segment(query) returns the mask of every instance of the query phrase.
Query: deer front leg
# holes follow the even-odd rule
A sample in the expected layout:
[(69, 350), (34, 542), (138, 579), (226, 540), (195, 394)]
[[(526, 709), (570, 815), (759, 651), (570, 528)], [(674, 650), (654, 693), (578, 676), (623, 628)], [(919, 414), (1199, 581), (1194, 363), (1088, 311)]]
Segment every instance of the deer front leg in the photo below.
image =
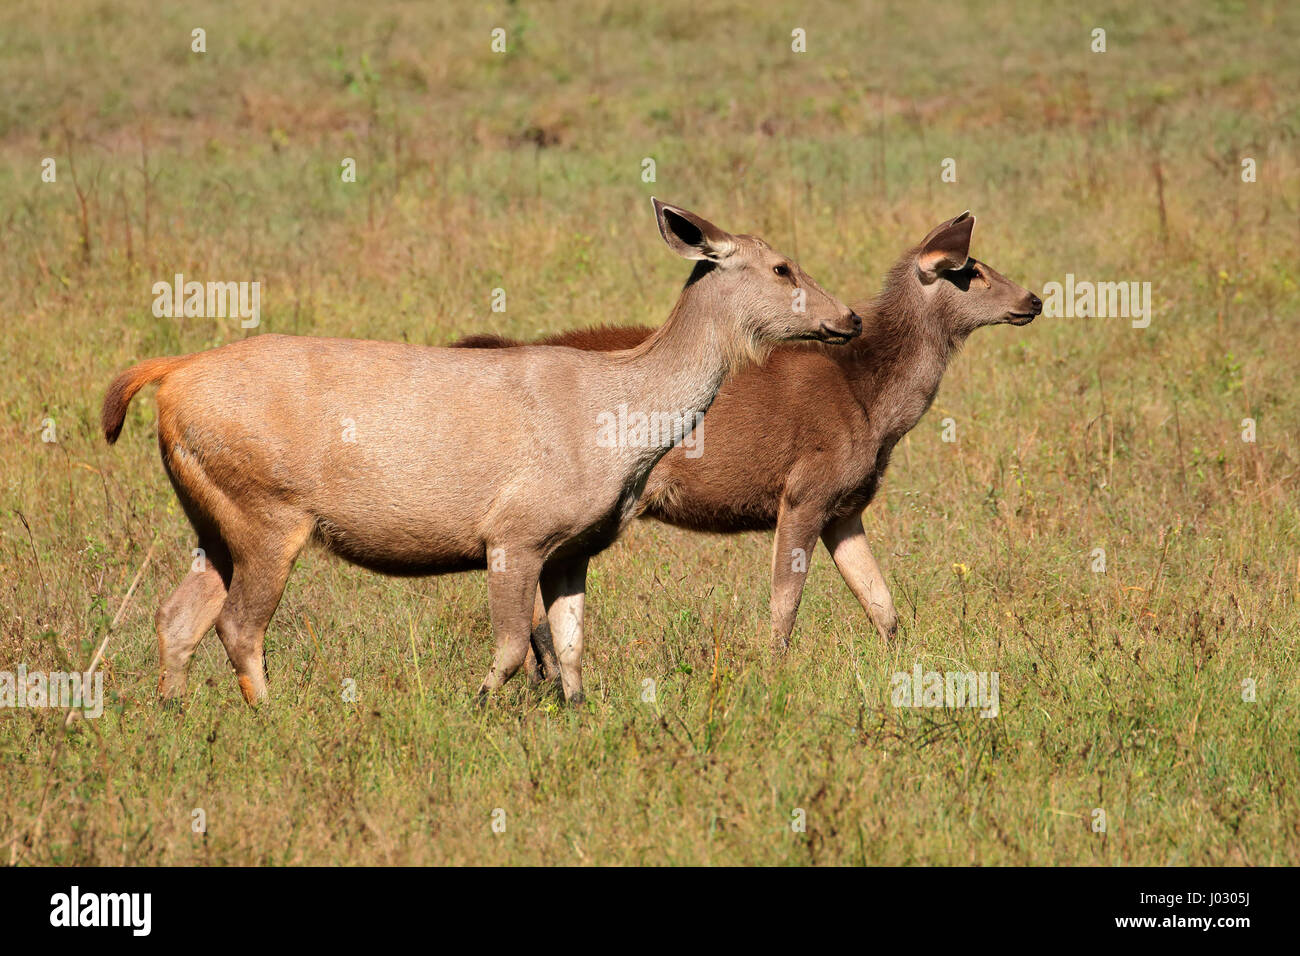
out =
[(490, 610), (496, 645), (493, 663), (478, 692), (480, 702), (490, 693), (498, 689), (524, 664), (529, 648), (531, 632), (531, 613), (542, 564), (540, 557), (522, 548), (516, 547), (506, 550), (503, 566), (488, 571)]
[(822, 539), (849, 588), (864, 608), (883, 639), (887, 641), (894, 637), (897, 629), (897, 614), (882, 573), (869, 547), (861, 521), (861, 514), (830, 522), (823, 531)]
[(810, 553), (814, 549), (821, 526), (821, 511), (813, 506), (790, 507), (783, 500), (779, 513), (772, 554), (770, 609), (771, 615), (771, 631), (773, 642), (784, 648), (788, 647), (800, 603), (810, 561)]
[(546, 567), (541, 578), (541, 593), (546, 605), (550, 636), (553, 642), (562, 686), (566, 699), (570, 704), (581, 705), (585, 699), (582, 686), (581, 661), (583, 646), (583, 620), (585, 600), (585, 586), (588, 558), (583, 556)]

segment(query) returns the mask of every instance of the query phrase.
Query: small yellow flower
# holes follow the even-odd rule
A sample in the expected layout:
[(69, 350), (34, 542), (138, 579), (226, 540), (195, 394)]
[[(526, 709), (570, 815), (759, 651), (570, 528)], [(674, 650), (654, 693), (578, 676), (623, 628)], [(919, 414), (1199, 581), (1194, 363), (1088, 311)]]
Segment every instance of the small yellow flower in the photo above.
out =
[(954, 563), (952, 566), (953, 573), (960, 579), (964, 581), (969, 576), (969, 569), (967, 565), (963, 563)]

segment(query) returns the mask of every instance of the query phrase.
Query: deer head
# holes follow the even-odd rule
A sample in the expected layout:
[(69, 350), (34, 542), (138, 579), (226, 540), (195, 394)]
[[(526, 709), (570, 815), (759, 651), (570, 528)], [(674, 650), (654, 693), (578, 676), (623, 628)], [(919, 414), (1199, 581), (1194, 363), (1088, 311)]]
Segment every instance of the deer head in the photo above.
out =
[(913, 254), (912, 280), (916, 285), (912, 292), (920, 297), (924, 310), (938, 317), (952, 338), (960, 341), (977, 328), (987, 325), (1004, 323), (1020, 326), (1028, 324), (1042, 311), (1042, 303), (1039, 297), (1013, 282), (986, 264), (969, 256), (969, 249), (975, 218), (968, 211), (941, 224), (929, 233)]
[(843, 344), (861, 332), (861, 319), (848, 307), (828, 293), (795, 262), (772, 248), (757, 236), (731, 234), (690, 211), (652, 198), (660, 233), (671, 250), (698, 263), (687, 286), (708, 281), (708, 303), (698, 306), (729, 327), (729, 332), (747, 339), (755, 353), (782, 341), (811, 340)]

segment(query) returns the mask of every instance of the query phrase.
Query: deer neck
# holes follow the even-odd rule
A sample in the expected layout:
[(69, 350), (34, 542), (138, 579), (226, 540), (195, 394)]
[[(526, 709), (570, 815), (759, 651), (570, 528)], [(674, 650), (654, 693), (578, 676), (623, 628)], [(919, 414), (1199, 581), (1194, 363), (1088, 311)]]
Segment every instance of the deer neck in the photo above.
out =
[(696, 268), (665, 324), (638, 346), (626, 352), (628, 377), (636, 386), (636, 395), (644, 411), (675, 412), (694, 416), (707, 411), (728, 375), (755, 357), (754, 348), (748, 339), (735, 331), (736, 323), (727, 302), (718, 293), (711, 267), (701, 262)]
[(913, 427), (930, 405), (953, 354), (961, 343), (951, 338), (939, 317), (925, 308), (923, 300), (899, 291), (894, 283), (887, 282), (884, 290), (872, 301), (856, 310), (863, 318), (864, 334), (844, 349), (841, 360), (858, 401), (862, 404), (881, 440), (896, 440)]

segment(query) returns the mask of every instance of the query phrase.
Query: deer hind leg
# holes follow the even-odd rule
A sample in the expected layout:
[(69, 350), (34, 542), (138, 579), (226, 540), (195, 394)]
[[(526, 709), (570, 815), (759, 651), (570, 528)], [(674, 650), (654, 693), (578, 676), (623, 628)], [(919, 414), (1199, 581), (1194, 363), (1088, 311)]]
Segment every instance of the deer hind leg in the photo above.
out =
[(558, 680), (560, 673), (559, 664), (556, 657), (548, 621), (546, 607), (539, 584), (533, 611), (531, 639), (524, 665), (531, 687), (538, 688), (545, 682)]
[(546, 605), (550, 639), (553, 643), (563, 690), (567, 702), (580, 706), (585, 700), (582, 683), (581, 662), (583, 647), (583, 624), (586, 576), (589, 559), (585, 555), (548, 566), (541, 576), (541, 594)]
[(528, 550), (516, 546), (507, 550), (505, 565), (501, 570), (490, 569), (488, 574), (490, 610), (496, 645), (493, 662), (478, 692), (480, 701), (503, 685), (524, 664), (530, 648), (532, 613), (542, 562), (540, 556)]
[(311, 519), (298, 517), (281, 523), (250, 529), (241, 539), (256, 543), (251, 547), (237, 550), (232, 543), (233, 567), (227, 595), (216, 622), (217, 631), (235, 671), (241, 692), (249, 705), (255, 705), (267, 697), (264, 649), (265, 630), (280, 602), (294, 560), (310, 536), (314, 523)]
[(821, 527), (822, 513), (816, 506), (791, 507), (782, 501), (773, 545), (770, 606), (772, 639), (779, 647), (788, 648), (800, 603), (811, 557)]
[(201, 537), (198, 544), (202, 550), (201, 565), (194, 567), (172, 594), (160, 606), (154, 619), (159, 643), (160, 673), (158, 693), (165, 701), (184, 697), (190, 660), (199, 643), (216, 622), (226, 599), (230, 570), (229, 554), (221, 541)]
[(894, 637), (897, 629), (897, 613), (880, 568), (870, 549), (859, 513), (830, 523), (823, 532), (823, 540), (844, 580), (867, 613), (882, 638), (887, 641)]
[(542, 677), (538, 670), (537, 659), (535, 649), (535, 645), (531, 640), (526, 653), (523, 667), (531, 688), (537, 689), (542, 682)]

